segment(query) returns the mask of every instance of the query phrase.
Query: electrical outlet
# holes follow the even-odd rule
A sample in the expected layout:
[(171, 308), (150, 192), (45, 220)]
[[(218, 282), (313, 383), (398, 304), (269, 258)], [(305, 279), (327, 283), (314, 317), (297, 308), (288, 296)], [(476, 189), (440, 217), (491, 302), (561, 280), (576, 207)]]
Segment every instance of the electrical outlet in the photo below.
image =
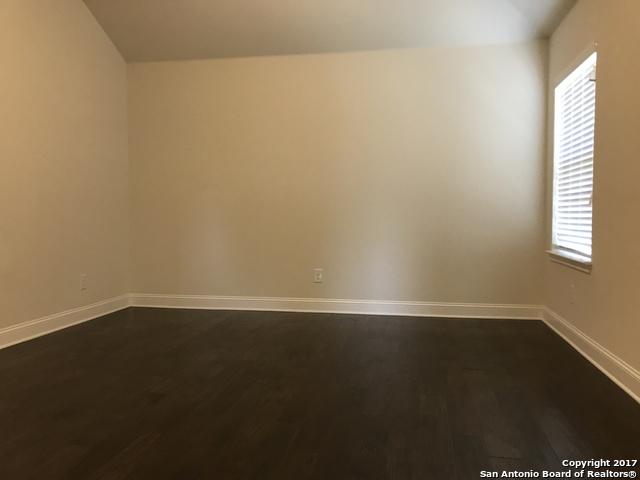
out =
[(80, 290), (83, 292), (87, 290), (87, 274), (81, 274), (80, 277)]
[(323, 269), (319, 268), (317, 268), (313, 270), (313, 283), (317, 283), (318, 284), (323, 283), (324, 278), (323, 273)]

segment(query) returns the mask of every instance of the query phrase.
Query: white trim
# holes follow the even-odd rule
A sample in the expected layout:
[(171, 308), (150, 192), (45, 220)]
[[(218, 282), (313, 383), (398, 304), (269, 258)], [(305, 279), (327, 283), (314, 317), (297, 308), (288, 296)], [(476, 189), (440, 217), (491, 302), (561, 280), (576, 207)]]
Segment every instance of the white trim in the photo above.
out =
[(587, 45), (581, 52), (560, 71), (556, 75), (551, 82), (554, 89), (572, 72), (577, 68), (584, 62), (593, 54), (598, 52), (598, 42), (594, 40)]
[(506, 305), (459, 303), (443, 303), (363, 300), (342, 299), (264, 297), (214, 296), (133, 294), (130, 296), (131, 306), (142, 307), (198, 309), (300, 312), (387, 315), (433, 317), (541, 320), (543, 307), (528, 305)]
[(123, 295), (121, 296), (109, 299), (89, 305), (69, 310), (22, 323), (5, 328), (0, 329), (0, 349), (23, 342), (84, 322), (121, 310), (130, 306), (129, 295)]
[(569, 267), (587, 274), (591, 274), (592, 270), (592, 262), (586, 257), (559, 249), (553, 249), (546, 252), (548, 254), (551, 261), (558, 264)]
[(269, 311), (389, 315), (427, 317), (493, 319), (542, 320), (552, 329), (635, 400), (640, 404), (640, 372), (591, 338), (547, 307), (530, 305), (382, 301), (341, 299), (216, 296), (131, 294), (117, 297), (5, 328), (0, 330), (0, 349), (4, 348), (124, 309), (130, 306), (142, 307), (222, 310)]
[(542, 316), (544, 322), (603, 373), (640, 404), (640, 372), (594, 340), (555, 312), (545, 307)]

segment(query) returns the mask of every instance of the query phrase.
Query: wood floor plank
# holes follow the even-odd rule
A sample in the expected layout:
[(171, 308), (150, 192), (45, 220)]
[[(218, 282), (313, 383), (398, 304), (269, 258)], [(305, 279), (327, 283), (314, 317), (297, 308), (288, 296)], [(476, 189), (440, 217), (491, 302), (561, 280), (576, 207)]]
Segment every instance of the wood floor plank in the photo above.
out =
[(540, 322), (436, 319), (320, 314), (144, 309), (132, 308), (0, 351), (0, 479), (157, 479), (478, 479), (480, 470), (558, 468), (563, 458), (637, 458), (640, 453), (640, 406)]

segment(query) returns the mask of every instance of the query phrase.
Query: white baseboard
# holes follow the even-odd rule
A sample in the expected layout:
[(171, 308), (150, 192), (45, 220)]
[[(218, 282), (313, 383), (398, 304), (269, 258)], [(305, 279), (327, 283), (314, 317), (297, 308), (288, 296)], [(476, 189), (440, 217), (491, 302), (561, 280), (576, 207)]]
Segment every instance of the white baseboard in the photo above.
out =
[(144, 307), (225, 310), (281, 311), (288, 312), (339, 313), (459, 318), (518, 319), (540, 319), (543, 307), (522, 305), (463, 304), (414, 302), (322, 299), (246, 297), (132, 294), (121, 296), (14, 325), (0, 330), (0, 349), (4, 348), (118, 311), (131, 306)]
[(141, 307), (198, 309), (301, 312), (326, 313), (361, 314), (461, 318), (515, 319), (530, 320), (540, 320), (543, 310), (542, 306), (518, 305), (468, 304), (416, 302), (331, 299), (291, 298), (275, 297), (235, 297), (213, 296), (133, 294), (132, 294), (130, 298), (132, 306)]
[(23, 342), (81, 323), (121, 310), (130, 306), (129, 295), (124, 295), (89, 305), (69, 310), (11, 326), (0, 330), (0, 349)]
[(141, 307), (226, 310), (269, 311), (325, 313), (362, 314), (454, 318), (542, 320), (553, 330), (640, 404), (640, 372), (585, 334), (559, 315), (545, 307), (532, 305), (415, 302), (331, 299), (213, 296), (131, 294), (117, 297), (5, 328), (0, 330), (0, 349), (41, 336), (121, 310), (130, 306)]
[(640, 372), (591, 338), (552, 310), (545, 308), (542, 317), (544, 322), (567, 342), (634, 399), (640, 404)]

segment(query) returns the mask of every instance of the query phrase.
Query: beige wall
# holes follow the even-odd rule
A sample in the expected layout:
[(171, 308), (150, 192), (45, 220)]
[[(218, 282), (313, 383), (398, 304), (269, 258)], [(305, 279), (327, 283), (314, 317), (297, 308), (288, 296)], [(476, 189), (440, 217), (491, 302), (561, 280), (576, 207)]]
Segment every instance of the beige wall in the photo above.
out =
[(550, 76), (552, 89), (572, 65), (597, 41), (599, 55), (596, 116), (593, 261), (593, 273), (588, 275), (548, 261), (546, 267), (546, 304), (551, 308), (589, 336), (636, 368), (640, 368), (640, 217), (640, 134), (640, 95), (638, 89), (640, 82), (640, 30), (637, 25), (640, 14), (640, 3), (636, 0), (581, 0), (562, 24), (551, 40)]
[[(126, 84), (126, 65), (81, 0), (1, 0), (0, 9), (0, 115), (2, 122), (0, 134), (0, 328), (126, 293), (129, 243), (128, 230), (128, 174)], [(80, 292), (80, 276), (88, 274), (88, 291)]]
[[(134, 238), (133, 290), (140, 293), (342, 298), (540, 304), (544, 240), (544, 137), (546, 90), (546, 43), (465, 49), (431, 49), (163, 63), (129, 65), (130, 154), (132, 163)], [(325, 268), (325, 284), (312, 284), (312, 268)]]

